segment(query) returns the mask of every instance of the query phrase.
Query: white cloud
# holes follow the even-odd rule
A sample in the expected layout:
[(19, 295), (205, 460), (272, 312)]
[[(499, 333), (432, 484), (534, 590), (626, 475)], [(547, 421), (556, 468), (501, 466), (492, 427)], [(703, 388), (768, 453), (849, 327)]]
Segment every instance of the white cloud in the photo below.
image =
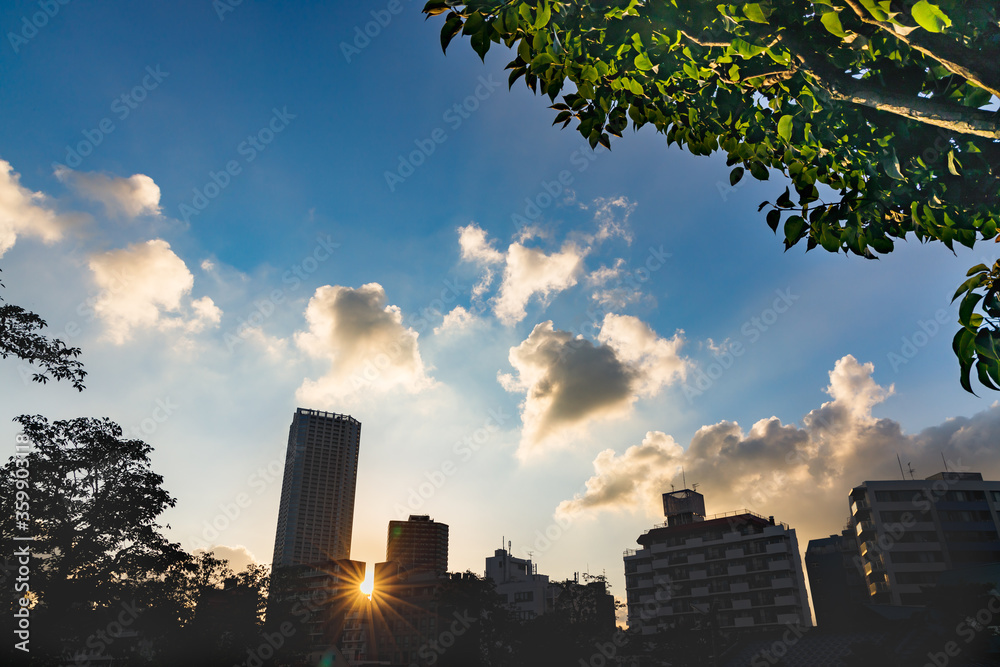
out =
[(208, 296), (193, 301), (189, 299), (194, 279), (184, 262), (172, 250), (166, 241), (156, 239), (92, 256), (89, 265), (97, 285), (102, 291), (93, 308), (106, 325), (105, 337), (119, 345), (128, 340), (135, 329), (179, 330), (185, 332), (197, 332), (211, 326), (217, 326), (221, 319), (221, 311)]
[(67, 184), (83, 197), (101, 203), (105, 208), (109, 215), (131, 218), (135, 218), (144, 215), (160, 215), (160, 190), (151, 177), (141, 174), (136, 174), (129, 177), (119, 177), (98, 173), (77, 172), (65, 167), (59, 166), (55, 173), (58, 179)]
[(783, 424), (775, 417), (760, 419), (747, 432), (734, 422), (724, 421), (698, 429), (685, 450), (669, 434), (650, 430), (642, 442), (619, 454), (608, 448), (594, 459), (594, 475), (587, 481), (585, 492), (559, 504), (556, 514), (563, 516), (603, 511), (644, 513), (650, 517), (662, 517), (661, 494), (680, 484), (682, 467), (689, 485), (698, 482), (709, 514), (746, 508), (765, 516), (772, 515), (798, 529), (800, 542), (840, 531), (848, 513), (847, 496), (851, 488), (866, 480), (898, 478), (897, 454), (914, 465), (920, 478), (942, 471), (942, 453), (953, 470), (976, 470), (993, 479), (1000, 473), (994, 447), (1000, 436), (1000, 407), (994, 406), (968, 419), (959, 417), (914, 435), (905, 435), (897, 421), (874, 418), (871, 409), (892, 394), (873, 380), (873, 364), (862, 364), (849, 354), (835, 363), (826, 392), (834, 399), (807, 413), (800, 426)]
[(630, 243), (634, 239), (628, 225), (629, 218), (635, 209), (636, 205), (623, 195), (616, 198), (597, 198), (594, 202), (596, 207), (594, 219), (598, 226), (598, 230), (592, 237), (592, 243), (599, 243), (610, 238), (619, 237)]
[(0, 159), (0, 257), (14, 245), (18, 236), (34, 236), (49, 244), (61, 239), (66, 229), (77, 220), (77, 216), (61, 214), (53, 210), (50, 199), (41, 192), (32, 192), (20, 184), (20, 175), (14, 171), (10, 163)]
[(297, 391), (297, 398), (311, 405), (326, 406), (359, 392), (372, 390), (383, 392), (399, 388), (411, 393), (417, 393), (433, 385), (433, 380), (427, 374), (419, 351), (418, 332), (402, 325), (402, 313), (397, 306), (387, 304), (383, 287), (377, 283), (368, 283), (356, 289), (340, 286), (324, 286), (317, 289), (306, 309), (307, 330), (294, 335), (297, 346), (311, 356), (329, 361), (330, 365), (325, 375), (317, 380), (306, 379)]
[(555, 330), (550, 320), (537, 325), (526, 340), (510, 350), (509, 359), (517, 374), (498, 374), (498, 380), (507, 391), (526, 393), (520, 408), (523, 426), (518, 456), (523, 460), (548, 449), (565, 446), (585, 431), (587, 425), (596, 420), (621, 418), (627, 415), (638, 398), (655, 395), (663, 386), (684, 379), (688, 362), (678, 354), (684, 338), (680, 331), (671, 339), (661, 339), (647, 326), (636, 318), (608, 315), (597, 339), (603, 343), (598, 345), (565, 331)]
[(528, 248), (518, 243), (513, 243), (508, 248), (503, 278), (497, 295), (493, 301), (494, 313), (503, 324), (512, 325), (521, 321), (526, 315), (525, 307), (532, 298), (537, 298), (543, 305), (547, 305), (551, 297), (575, 285), (584, 268), (583, 260), (589, 250), (567, 242), (559, 252), (548, 254), (538, 248)]
[(250, 564), (259, 564), (256, 558), (244, 545), (238, 545), (234, 547), (223, 545), (215, 545), (205, 549), (196, 549), (193, 554), (198, 555), (207, 552), (212, 552), (215, 558), (226, 560), (230, 569), (235, 573), (243, 572)]
[(476, 314), (468, 310), (462, 306), (457, 306), (446, 314), (443, 319), (442, 324), (434, 329), (434, 335), (447, 334), (465, 332), (483, 321)]

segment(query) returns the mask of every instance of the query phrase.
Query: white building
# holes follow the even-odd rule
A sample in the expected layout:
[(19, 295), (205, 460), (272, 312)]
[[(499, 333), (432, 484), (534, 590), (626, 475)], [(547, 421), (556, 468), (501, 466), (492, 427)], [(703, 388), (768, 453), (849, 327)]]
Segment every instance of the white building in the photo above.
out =
[(812, 626), (795, 529), (745, 510), (705, 517), (703, 494), (686, 489), (662, 495), (667, 523), (653, 528), (638, 538), (640, 549), (626, 551), (624, 555), (629, 627), (650, 634), (673, 628), (680, 629), (707, 623), (724, 632), (739, 629), (761, 630), (782, 628), (789, 625)]
[(552, 610), (557, 592), (557, 587), (550, 585), (548, 575), (539, 575), (531, 560), (513, 557), (507, 550), (497, 549), (493, 556), (486, 559), (486, 577), (495, 583), (497, 592), (506, 599), (508, 606), (515, 611), (520, 618), (529, 619)]

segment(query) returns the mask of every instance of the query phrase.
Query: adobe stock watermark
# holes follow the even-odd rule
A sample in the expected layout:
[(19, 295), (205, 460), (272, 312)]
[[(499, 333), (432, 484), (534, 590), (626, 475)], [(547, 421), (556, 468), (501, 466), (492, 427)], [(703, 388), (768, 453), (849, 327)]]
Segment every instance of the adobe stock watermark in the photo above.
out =
[[(439, 633), (436, 639), (425, 642), (417, 651), (418, 656), (429, 665), (435, 664), (444, 653), (455, 644), (457, 638), (463, 635), (479, 618), (468, 615), (468, 611), (456, 612), (453, 613), (454, 619), (448, 628)], [(411, 667), (418, 667), (417, 663), (411, 663)]]
[(751, 667), (771, 667), (780, 663), (788, 653), (790, 648), (798, 643), (809, 628), (802, 625), (798, 621), (786, 624), (786, 629), (780, 638), (776, 640), (769, 646), (757, 652), (751, 659)]
[(373, 42), (392, 21), (393, 17), (403, 12), (404, 6), (402, 0), (390, 0), (383, 9), (369, 11), (373, 20), (354, 27), (353, 34), (351, 42), (341, 41), (339, 47), (348, 64)]
[(694, 398), (701, 395), (712, 387), (735, 363), (746, 351), (746, 347), (753, 344), (776, 323), (781, 315), (787, 312), (800, 297), (792, 293), (789, 287), (783, 290), (775, 290), (776, 297), (769, 308), (765, 308), (761, 313), (744, 322), (740, 329), (740, 333), (747, 341), (746, 345), (741, 341), (725, 341), (717, 348), (713, 350), (713, 359), (704, 370), (700, 366), (693, 372), (694, 378), (693, 384), (686, 380), (681, 388), (690, 405)]
[(167, 396), (163, 398), (157, 398), (155, 402), (155, 406), (151, 411), (148, 416), (139, 421), (139, 423), (131, 426), (128, 432), (133, 438), (138, 439), (154, 434), (162, 424), (168, 420), (181, 405), (174, 403), (170, 397)]
[[(142, 79), (134, 86), (111, 101), (109, 109), (112, 115), (120, 122), (125, 121), (170, 74), (161, 70), (161, 65), (146, 66)], [(85, 158), (91, 155), (117, 127), (111, 115), (101, 118), (93, 129), (84, 129), (81, 133), (83, 138), (74, 145), (66, 145), (65, 165), (53, 161), (53, 171), (58, 172), (68, 167), (74, 169), (80, 166)]]
[(490, 441), (493, 437), (512, 416), (505, 413), (502, 407), (490, 409), (482, 425), (454, 442), (452, 449), (453, 456), (446, 459), (433, 470), (424, 473), (425, 480), (407, 490), (406, 506), (395, 503), (394, 510), (400, 520), (406, 519), (410, 514), (417, 513), (432, 496), (446, 484), (447, 480), (456, 474), (461, 464), (469, 462), (482, 447)]
[(894, 372), (898, 372), (901, 366), (909, 363), (936, 335), (942, 331), (943, 327), (950, 319), (949, 312), (944, 309), (938, 309), (934, 315), (933, 319), (917, 321), (917, 327), (910, 335), (902, 337), (900, 348), (896, 351), (887, 353), (887, 359)]
[[(974, 617), (969, 617), (960, 622), (955, 628), (955, 632), (967, 645), (973, 641), (977, 635), (987, 630), (1000, 612), (1000, 595), (995, 594), (990, 597), (985, 606), (977, 611)], [(964, 647), (952, 639), (946, 643), (940, 652), (928, 652), (927, 656), (928, 660), (923, 667), (946, 667), (952, 659), (958, 657), (963, 651)]]
[(218, 197), (224, 189), (228, 187), (236, 176), (242, 173), (244, 165), (253, 162), (275, 139), (277, 135), (284, 131), (297, 115), (289, 113), (286, 106), (281, 109), (273, 108), (271, 119), (255, 133), (249, 135), (236, 146), (236, 153), (243, 158), (243, 164), (237, 159), (231, 159), (217, 172), (209, 170), (208, 179), (201, 188), (195, 187), (190, 203), (181, 202), (178, 211), (181, 219), (186, 223), (190, 223), (192, 216), (196, 216), (205, 210), (210, 202)]
[(70, 0), (38, 0), (37, 4), (40, 10), (29, 15), (22, 16), (18, 32), (8, 31), (7, 38), (15, 54), (19, 54), (22, 47), (26, 45), (39, 34), (39, 31), (48, 25), (51, 19), (60, 13), (62, 7), (69, 4)]
[(319, 234), (311, 251), (282, 274), (282, 283), (285, 287), (274, 289), (269, 293), (253, 300), (250, 312), (245, 318), (239, 318), (237, 325), (223, 333), (223, 340), (230, 354), (251, 336), (253, 332), (274, 315), (280, 305), (285, 303), (287, 292), (295, 291), (333, 255), (334, 250), (340, 248), (341, 244), (333, 241), (330, 235)]
[[(449, 135), (442, 127), (432, 129), (426, 138), (414, 140), (415, 149), (406, 154), (398, 154), (398, 166), (393, 171), (385, 170), (384, 177), (389, 191), (394, 192), (398, 185), (402, 184), (422, 166), (436, 150), (438, 146), (446, 141)], [(491, 97), (497, 88), (502, 87), (502, 82), (495, 81), (492, 73), (488, 77), (478, 76), (479, 85), (474, 89), (473, 93), (444, 111), (442, 118), (452, 132), (457, 131), (466, 120), (480, 108), (482, 102)]]
[(131, 602), (123, 602), (116, 619), (109, 622), (104, 629), (89, 636), (85, 645), (90, 651), (85, 651), (78, 653), (74, 656), (74, 667), (89, 667), (92, 660), (98, 660), (103, 664), (108, 658), (105, 652), (110, 645), (114, 643), (116, 639), (120, 639), (125, 631), (138, 617), (142, 611), (136, 605), (134, 598)]
[(208, 550), (218, 537), (238, 521), (244, 511), (252, 505), (254, 499), (262, 494), (268, 487), (276, 482), (281, 482), (283, 478), (284, 466), (283, 457), (278, 457), (270, 461), (264, 466), (258, 467), (256, 471), (249, 475), (245, 485), (254, 491), (252, 496), (245, 491), (238, 492), (231, 501), (218, 504), (219, 511), (211, 518), (204, 521), (200, 535), (190, 535), (189, 540), (196, 549)]
[[(511, 214), (511, 221), (516, 231), (520, 231), (526, 228), (540, 217), (544, 211), (557, 202), (559, 197), (569, 193), (569, 189), (575, 178), (573, 172), (567, 169), (559, 170), (555, 178), (551, 181), (541, 180), (537, 193), (524, 199), (525, 204), (522, 210)], [(570, 153), (568, 160), (576, 169), (577, 174), (582, 173), (587, 170), (601, 153), (611, 152), (601, 147), (592, 150), (582, 149), (576, 149)]]
[(16, 534), (11, 538), (16, 542), (13, 554), (17, 567), (14, 591), (20, 594), (13, 616), (16, 620), (15, 636), (20, 640), (14, 643), (14, 649), (29, 653), (32, 596), (30, 586), (31, 564), (31, 554), (28, 545), (17, 546), (18, 542), (31, 541), (35, 538), (30, 535), (31, 526), (30, 505), (30, 471), (27, 457), (31, 449), (31, 439), (22, 433), (15, 436), (15, 452), (13, 457), (15, 465), (13, 477), (15, 490), (14, 501)]

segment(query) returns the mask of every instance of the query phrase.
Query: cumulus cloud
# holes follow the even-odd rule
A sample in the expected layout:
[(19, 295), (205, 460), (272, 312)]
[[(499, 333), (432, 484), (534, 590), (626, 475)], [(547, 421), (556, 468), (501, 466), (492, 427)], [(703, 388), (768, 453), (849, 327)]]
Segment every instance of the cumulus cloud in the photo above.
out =
[(33, 192), (21, 185), (19, 173), (14, 172), (10, 163), (0, 159), (0, 257), (13, 246), (18, 236), (32, 236), (40, 239), (47, 243), (51, 243), (61, 239), (65, 231), (75, 220), (75, 216), (57, 213), (52, 207), (50, 199), (43, 192)]
[(298, 390), (297, 397), (304, 402), (316, 405), (329, 405), (359, 391), (371, 390), (384, 391), (400, 388), (413, 394), (433, 385), (427, 374), (418, 348), (418, 332), (402, 324), (402, 313), (397, 306), (387, 304), (383, 287), (377, 283), (369, 283), (357, 288), (327, 285), (317, 289), (306, 309), (307, 330), (296, 334), (295, 339), (297, 346), (312, 357), (329, 361), (330, 367), (324, 376), (316, 380), (306, 379)]
[(553, 296), (575, 285), (584, 268), (583, 260), (589, 250), (567, 242), (559, 252), (548, 254), (538, 248), (528, 248), (516, 242), (509, 246), (502, 282), (497, 295), (493, 301), (495, 315), (503, 324), (512, 325), (521, 321), (526, 315), (525, 307), (532, 298), (536, 298), (546, 306)]
[(212, 552), (215, 558), (226, 560), (230, 569), (235, 573), (238, 573), (245, 570), (249, 565), (258, 563), (256, 558), (244, 545), (238, 545), (234, 547), (223, 545), (216, 545), (206, 549), (196, 549), (193, 554), (198, 555), (207, 552)]
[(620, 418), (627, 415), (638, 398), (654, 395), (665, 385), (684, 380), (688, 363), (678, 352), (685, 339), (679, 330), (672, 339), (661, 339), (646, 325), (635, 317), (609, 315), (604, 318), (597, 344), (565, 331), (556, 330), (550, 320), (537, 325), (526, 340), (509, 351), (509, 360), (517, 374), (498, 374), (498, 380), (507, 391), (526, 394), (520, 407), (523, 427), (518, 455), (523, 461), (547, 449), (564, 446), (585, 431), (586, 426), (596, 420)]
[(434, 335), (458, 333), (468, 330), (483, 321), (474, 313), (461, 306), (457, 306), (444, 316), (442, 324), (434, 329)]
[(1000, 406), (996, 405), (970, 418), (957, 418), (912, 435), (905, 434), (897, 421), (872, 416), (871, 410), (893, 392), (875, 383), (872, 363), (861, 364), (850, 354), (836, 362), (826, 391), (832, 399), (805, 415), (800, 426), (782, 423), (777, 417), (762, 418), (745, 431), (738, 423), (724, 421), (698, 429), (685, 450), (669, 434), (651, 430), (640, 443), (619, 454), (608, 448), (594, 459), (594, 474), (586, 483), (585, 491), (559, 504), (555, 513), (560, 516), (607, 511), (643, 512), (651, 518), (662, 517), (661, 494), (681, 485), (682, 468), (689, 484), (697, 481), (709, 514), (745, 508), (786, 522), (798, 529), (801, 547), (809, 539), (839, 532), (849, 513), (847, 499), (850, 489), (866, 480), (899, 478), (896, 453), (915, 467), (920, 478), (942, 471), (942, 453), (953, 470), (975, 470), (992, 479), (1000, 475), (994, 444), (1000, 439)]
[(119, 345), (129, 340), (136, 329), (174, 330), (193, 333), (219, 324), (222, 312), (208, 296), (193, 300), (189, 297), (195, 279), (183, 261), (174, 253), (166, 241), (156, 239), (92, 256), (89, 261), (89, 266), (98, 287), (102, 290), (93, 306), (95, 314), (106, 324), (105, 337)]
[(98, 173), (78, 172), (62, 166), (55, 171), (56, 176), (83, 197), (102, 204), (109, 215), (128, 218), (134, 218), (144, 215), (160, 215), (160, 190), (151, 177), (141, 174), (136, 174), (129, 177), (119, 177)]

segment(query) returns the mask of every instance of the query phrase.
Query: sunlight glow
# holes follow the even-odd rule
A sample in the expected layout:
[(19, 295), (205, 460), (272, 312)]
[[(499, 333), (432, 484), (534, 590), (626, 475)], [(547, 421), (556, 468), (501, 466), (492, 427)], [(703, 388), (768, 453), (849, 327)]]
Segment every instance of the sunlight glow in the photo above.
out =
[(364, 581), (360, 585), (360, 591), (370, 599), (374, 588), (374, 570), (369, 568), (366, 572)]

